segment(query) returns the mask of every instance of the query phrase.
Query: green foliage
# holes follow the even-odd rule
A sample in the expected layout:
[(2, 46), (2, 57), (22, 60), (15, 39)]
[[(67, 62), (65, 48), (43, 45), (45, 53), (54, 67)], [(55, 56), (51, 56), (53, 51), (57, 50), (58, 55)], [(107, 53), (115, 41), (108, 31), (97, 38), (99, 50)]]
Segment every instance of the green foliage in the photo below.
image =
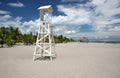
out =
[(15, 43), (15, 40), (11, 39), (12, 38), (7, 38), (6, 41), (6, 43), (8, 47), (12, 47)]
[(2, 48), (5, 43), (6, 35), (5, 27), (1, 27), (3, 28), (0, 28), (0, 42)]
[(55, 43), (62, 43), (73, 42), (74, 40), (68, 38), (63, 36), (64, 35), (60, 35), (58, 36), (54, 36)]
[[(0, 30), (0, 44), (2, 48), (4, 45), (5, 44), (10, 47), (11, 47), (17, 43), (24, 43), (26, 45), (31, 45), (35, 43), (36, 41), (37, 36), (32, 34), (32, 32), (28, 34), (22, 34), (19, 30), (19, 28), (11, 27), (1, 27)], [(60, 35), (58, 36), (54, 36), (55, 43), (65, 43), (73, 41), (73, 40), (63, 36), (64, 35)], [(47, 37), (45, 40), (45, 42), (49, 42), (49, 38)]]
[(32, 35), (32, 33), (28, 34), (24, 34), (22, 38), (23, 43), (26, 45), (30, 45), (34, 43), (35, 43), (36, 39), (36, 36)]
[(20, 33), (18, 28), (8, 27), (4, 28), (6, 27), (1, 27), (0, 30), (0, 43), (2, 48), (5, 43), (9, 46), (13, 46), (17, 41), (18, 43), (19, 38), (19, 35)]

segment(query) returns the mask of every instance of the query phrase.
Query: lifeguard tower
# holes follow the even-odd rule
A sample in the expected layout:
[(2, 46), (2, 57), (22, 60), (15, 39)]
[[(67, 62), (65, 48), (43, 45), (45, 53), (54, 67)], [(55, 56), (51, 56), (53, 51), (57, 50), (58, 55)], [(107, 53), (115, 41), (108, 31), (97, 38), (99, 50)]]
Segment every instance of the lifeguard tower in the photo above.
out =
[(36, 39), (36, 44), (33, 57), (33, 60), (39, 59), (43, 59), (47, 57), (51, 58), (49, 59), (51, 60), (56, 57), (55, 46), (53, 32), (52, 17), (52, 13), (53, 9), (52, 9), (51, 5), (47, 5), (49, 6), (42, 6), (38, 8), (40, 11), (40, 25), (38, 30), (37, 41)]

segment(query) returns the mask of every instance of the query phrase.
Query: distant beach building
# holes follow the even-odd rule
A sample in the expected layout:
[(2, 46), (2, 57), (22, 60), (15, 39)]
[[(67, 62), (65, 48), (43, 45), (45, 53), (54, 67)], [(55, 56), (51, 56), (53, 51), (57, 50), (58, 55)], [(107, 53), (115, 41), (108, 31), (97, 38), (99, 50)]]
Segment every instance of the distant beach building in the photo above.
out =
[(87, 42), (88, 44), (89, 40), (87, 37), (81, 37), (80, 40), (80, 42)]

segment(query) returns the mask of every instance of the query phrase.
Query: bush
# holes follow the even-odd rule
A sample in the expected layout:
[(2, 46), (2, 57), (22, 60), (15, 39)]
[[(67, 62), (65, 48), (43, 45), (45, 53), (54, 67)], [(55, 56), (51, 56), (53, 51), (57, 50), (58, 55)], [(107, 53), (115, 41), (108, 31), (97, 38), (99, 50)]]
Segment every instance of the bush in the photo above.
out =
[(15, 40), (8, 38), (10, 39), (6, 39), (6, 43), (8, 47), (12, 47), (15, 43)]

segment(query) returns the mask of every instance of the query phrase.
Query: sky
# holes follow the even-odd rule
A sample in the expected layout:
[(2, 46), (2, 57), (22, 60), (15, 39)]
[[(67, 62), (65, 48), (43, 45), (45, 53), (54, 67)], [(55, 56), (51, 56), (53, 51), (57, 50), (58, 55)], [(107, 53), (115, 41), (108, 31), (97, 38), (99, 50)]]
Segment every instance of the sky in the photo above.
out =
[(33, 32), (35, 34), (38, 30), (39, 25), (40, 27), (40, 19), (39, 21), (40, 16), (38, 8), (41, 6), (52, 5), (53, 11), (52, 18), (52, 22), (55, 27), (54, 30), (54, 34), (57, 35), (63, 35), (70, 38), (78, 39), (81, 37), (86, 37), (91, 40), (95, 40), (112, 41), (120, 41), (120, 0), (0, 0), (0, 27), (4, 27), (3, 26), (7, 27), (11, 26), (15, 27), (19, 27), (19, 28), (22, 34), (27, 33)]

